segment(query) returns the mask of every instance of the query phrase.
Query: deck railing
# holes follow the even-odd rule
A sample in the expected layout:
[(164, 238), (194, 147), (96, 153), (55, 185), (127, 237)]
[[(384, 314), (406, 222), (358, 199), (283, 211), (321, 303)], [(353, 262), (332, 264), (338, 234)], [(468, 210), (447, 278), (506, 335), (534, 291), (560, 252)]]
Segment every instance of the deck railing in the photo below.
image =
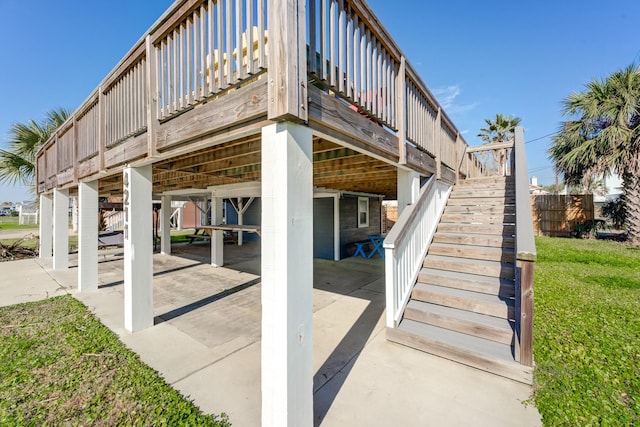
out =
[(533, 292), (534, 266), (537, 255), (533, 230), (533, 224), (529, 192), (528, 173), (524, 140), (524, 132), (522, 127), (515, 127), (515, 140), (513, 150), (513, 160), (515, 180), (516, 222), (515, 244), (516, 260), (516, 298), (515, 302), (516, 322), (516, 356), (522, 365), (533, 366)]
[(405, 140), (430, 154), (455, 172), (460, 155), (466, 147), (466, 143), (432, 94), (369, 7), (362, 0), (308, 0), (308, 50), (307, 67), (309, 72), (318, 82), (353, 105), (361, 113), (397, 132), (400, 144), (400, 162), (404, 162)]
[(460, 172), (467, 178), (472, 178), (496, 176), (512, 176), (512, 162), (514, 141), (503, 143), (498, 143), (481, 145), (479, 146), (467, 147), (460, 168)]
[(428, 248), (430, 244), (452, 188), (449, 184), (439, 181), (434, 174), (422, 188), (417, 201), (403, 210), (398, 220), (385, 239), (383, 245), (385, 252), (385, 275), (387, 307), (386, 323), (388, 327), (396, 327), (407, 303), (413, 286), (421, 268)]
[[(284, 0), (179, 0), (146, 32), (38, 154), (38, 192), (101, 172), (146, 155), (153, 156), (175, 142), (155, 137), (167, 121), (259, 77), (268, 67), (270, 58), (283, 69), (274, 66), (274, 73), (289, 73), (305, 54), (304, 44), (306, 40), (306, 68), (309, 77), (352, 105), (354, 109), (396, 133), (399, 142), (398, 157), (400, 163), (407, 163), (407, 142), (436, 159), (437, 175), (454, 182), (461, 153), (465, 153), (466, 143), (430, 91), (364, 0), (308, 0), (299, 4), (297, 12)], [(295, 19), (307, 27), (301, 34), (303, 47), (297, 51), (288, 45), (282, 48), (282, 25), (289, 25), (288, 31), (296, 32)], [(281, 30), (269, 44), (268, 19)], [(299, 98), (299, 110), (305, 112), (307, 99), (303, 89)], [(270, 118), (288, 117), (297, 113), (270, 114)], [(278, 21), (283, 13), (295, 18)], [(278, 96), (283, 89), (268, 86)], [(283, 52), (288, 61), (278, 61)], [(272, 96), (268, 106), (274, 104)], [(305, 121), (304, 113), (298, 117)], [(48, 148), (60, 144), (52, 151)]]

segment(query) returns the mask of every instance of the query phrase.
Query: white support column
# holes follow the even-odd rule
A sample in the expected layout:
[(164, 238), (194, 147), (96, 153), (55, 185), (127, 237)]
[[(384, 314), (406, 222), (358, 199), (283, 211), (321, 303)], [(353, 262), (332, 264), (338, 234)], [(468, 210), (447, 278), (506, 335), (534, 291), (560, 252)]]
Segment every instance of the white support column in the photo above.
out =
[(135, 332), (153, 326), (153, 246), (152, 237), (153, 233), (152, 222), (152, 169), (150, 165), (141, 167), (126, 167), (123, 171), (123, 207), (125, 214), (124, 237), (124, 302), (125, 308), (124, 318), (125, 328), (131, 332)]
[(77, 196), (73, 196), (75, 197), (72, 197), (72, 231), (77, 233), (78, 231), (78, 224), (79, 220), (78, 215), (79, 206), (78, 205), (79, 201)]
[(261, 224), (262, 319), (262, 362), (261, 366), (262, 406), (262, 426), (313, 426), (312, 314), (313, 248), (312, 134), (309, 128), (289, 122), (280, 122), (262, 128), (262, 220)]
[[(243, 205), (244, 205), (242, 197), (238, 197), (237, 201), (238, 203), (237, 209), (238, 219), (238, 225), (243, 225), (244, 223), (244, 212)], [(243, 231), (239, 231), (238, 234), (238, 246), (242, 246), (243, 244)]]
[(171, 239), (170, 230), (171, 232), (170, 220), (172, 212), (171, 199), (171, 195), (162, 195), (161, 198), (160, 223), (161, 231), (161, 253), (164, 255), (171, 255)]
[(69, 201), (69, 193), (67, 189), (54, 189), (53, 196), (53, 233), (54, 237), (53, 242), (53, 270), (67, 269), (69, 264)]
[(53, 199), (51, 194), (40, 194), (39, 212), (40, 216), (39, 221), (39, 258), (44, 259), (52, 257), (53, 221)]
[(417, 199), (420, 189), (420, 175), (416, 172), (398, 168), (397, 173), (397, 178), (398, 218), (406, 206), (414, 203)]
[[(224, 238), (222, 230), (216, 230), (212, 232), (211, 239), (211, 265), (215, 267), (223, 267), (223, 258)], [(211, 221), (213, 225), (222, 224), (223, 210), (223, 198), (212, 196), (211, 205)]]
[(334, 197), (334, 260), (339, 262), (340, 258), (340, 194), (336, 194)]
[(98, 291), (98, 208), (99, 204), (98, 195), (98, 180), (89, 182), (80, 182), (78, 185), (79, 202), (78, 223), (78, 288), (79, 292)]

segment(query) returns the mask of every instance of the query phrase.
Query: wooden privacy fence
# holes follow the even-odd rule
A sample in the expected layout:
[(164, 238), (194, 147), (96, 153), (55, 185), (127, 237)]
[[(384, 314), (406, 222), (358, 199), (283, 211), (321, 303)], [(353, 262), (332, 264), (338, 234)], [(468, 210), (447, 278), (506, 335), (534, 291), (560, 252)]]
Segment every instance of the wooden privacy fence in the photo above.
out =
[(531, 202), (534, 231), (536, 235), (553, 236), (570, 236), (574, 226), (589, 220), (594, 219), (594, 210), (593, 195), (589, 194), (581, 195), (531, 195)]

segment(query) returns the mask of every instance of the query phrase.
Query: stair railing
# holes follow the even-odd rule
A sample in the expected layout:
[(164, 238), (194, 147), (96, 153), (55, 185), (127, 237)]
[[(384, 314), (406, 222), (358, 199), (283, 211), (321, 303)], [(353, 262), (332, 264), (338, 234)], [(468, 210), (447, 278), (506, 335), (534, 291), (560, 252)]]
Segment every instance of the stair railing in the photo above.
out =
[(509, 176), (513, 174), (511, 160), (514, 146), (513, 141), (502, 143), (486, 144), (477, 146), (467, 147), (465, 154), (460, 167), (460, 173), (466, 178), (472, 178), (498, 176)]
[(397, 327), (405, 307), (409, 300), (412, 288), (422, 267), (429, 246), (432, 240), (448, 199), (452, 186), (436, 179), (434, 174), (422, 188), (416, 202), (406, 207), (401, 213), (397, 221), (385, 239), (383, 245), (385, 252), (386, 308), (387, 306), (386, 322), (387, 326), (393, 328)]
[(527, 162), (524, 141), (524, 132), (522, 127), (515, 127), (515, 140), (512, 161), (515, 177), (516, 219), (515, 247), (516, 255), (516, 275), (515, 279), (516, 293), (515, 307), (516, 313), (516, 341), (515, 345), (516, 359), (524, 366), (533, 366), (533, 298), (534, 264), (537, 257), (533, 229), (533, 224), (529, 191)]

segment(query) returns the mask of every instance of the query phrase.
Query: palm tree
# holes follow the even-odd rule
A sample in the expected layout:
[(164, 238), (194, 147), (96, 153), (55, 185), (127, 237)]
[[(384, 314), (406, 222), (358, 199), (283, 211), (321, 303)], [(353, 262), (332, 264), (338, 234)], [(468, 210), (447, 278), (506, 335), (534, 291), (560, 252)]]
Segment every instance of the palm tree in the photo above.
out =
[(37, 122), (33, 119), (25, 123), (13, 123), (9, 131), (8, 150), (0, 149), (0, 183), (21, 184), (30, 187), (35, 191), (35, 155), (39, 148), (49, 139), (56, 129), (66, 121), (70, 114), (65, 108), (58, 108), (48, 112), (44, 120)]
[(564, 114), (575, 118), (562, 123), (560, 130), (553, 140), (553, 144), (549, 150), (550, 158), (555, 162), (557, 169), (563, 173), (566, 184), (579, 184), (585, 176), (598, 175), (614, 172), (622, 176), (627, 212), (627, 222), (631, 243), (640, 244), (640, 69), (634, 65), (614, 73), (602, 80), (594, 80), (587, 84), (584, 91), (571, 94), (564, 102)]
[(500, 114), (496, 114), (495, 120), (485, 119), (487, 126), (486, 128), (481, 128), (479, 134), (477, 134), (485, 144), (492, 143), (499, 143), (506, 142), (513, 138), (515, 127), (523, 120), (519, 117), (516, 117), (512, 115), (507, 116)]

